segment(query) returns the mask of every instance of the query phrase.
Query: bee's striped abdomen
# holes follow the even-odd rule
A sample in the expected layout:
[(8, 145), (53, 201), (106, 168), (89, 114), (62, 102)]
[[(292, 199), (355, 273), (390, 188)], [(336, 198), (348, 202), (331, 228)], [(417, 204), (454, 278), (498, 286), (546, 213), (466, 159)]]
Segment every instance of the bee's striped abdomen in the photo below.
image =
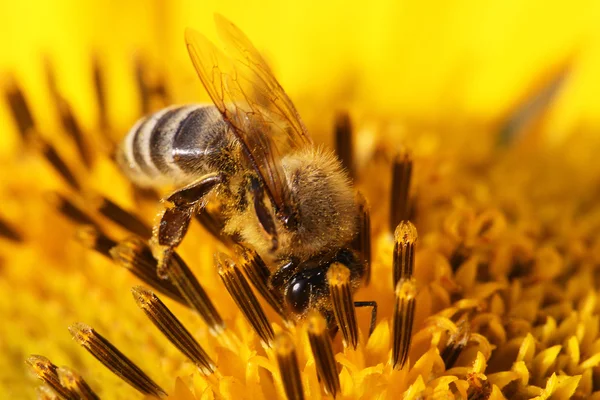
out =
[(185, 184), (209, 172), (210, 156), (220, 152), (229, 139), (227, 133), (227, 126), (214, 106), (210, 105), (191, 105), (164, 109), (140, 120), (129, 132), (123, 142), (117, 158), (119, 164), (126, 175), (137, 184), (144, 186), (159, 186), (167, 184)]

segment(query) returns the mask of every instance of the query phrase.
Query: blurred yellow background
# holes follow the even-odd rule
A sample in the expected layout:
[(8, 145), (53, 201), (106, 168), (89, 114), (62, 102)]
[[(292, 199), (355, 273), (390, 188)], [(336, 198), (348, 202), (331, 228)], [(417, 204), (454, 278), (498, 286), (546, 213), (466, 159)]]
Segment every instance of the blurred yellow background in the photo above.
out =
[[(179, 103), (206, 99), (186, 54), (182, 30), (190, 25), (214, 39), (213, 12), (220, 12), (237, 24), (267, 56), (283, 85), (300, 109), (311, 107), (317, 110), (332, 101), (359, 105), (367, 112), (386, 114), (428, 126), (435, 126), (457, 120), (488, 123), (504, 116), (531, 91), (545, 82), (566, 64), (570, 64), (570, 73), (545, 126), (556, 141), (575, 130), (592, 130), (600, 126), (600, 74), (600, 3), (592, 0), (558, 1), (393, 1), (349, 2), (345, 1), (297, 2), (261, 1), (126, 1), (82, 2), (71, 0), (50, 2), (3, 2), (0, 6), (0, 32), (3, 39), (0, 55), (0, 73), (13, 72), (28, 93), (40, 93), (44, 80), (42, 62), (45, 54), (56, 67), (60, 89), (71, 102), (85, 127), (94, 126), (96, 109), (91, 83), (91, 53), (98, 53), (109, 84), (110, 115), (115, 126), (125, 129), (138, 115), (132, 63), (136, 54), (145, 56), (152, 64), (165, 69), (169, 88)], [(30, 96), (40, 126), (49, 132), (57, 125), (49, 104), (49, 95)], [(16, 140), (13, 128), (3, 129), (2, 154), (10, 152)], [(11, 128), (13, 123), (5, 107), (0, 107), (0, 125)]]
[[(215, 40), (213, 13), (220, 12), (242, 29), (271, 63), (276, 74), (310, 128), (330, 128), (334, 111), (348, 107), (360, 123), (398, 124), (402, 132), (417, 137), (425, 131), (462, 131), (474, 136), (494, 131), (523, 101), (568, 69), (566, 79), (539, 128), (553, 147), (569, 150), (570, 158), (589, 170), (600, 168), (594, 155), (600, 141), (600, 2), (593, 0), (551, 1), (531, 0), (479, 1), (475, 0), (445, 1), (310, 1), (286, 2), (271, 0), (168, 1), (146, 0), (87, 2), (69, 0), (20, 2), (0, 0), (0, 92), (12, 74), (27, 96), (42, 136), (58, 143), (65, 137), (44, 75), (44, 60), (48, 58), (55, 68), (60, 92), (73, 108), (86, 133), (94, 134), (99, 120), (92, 75), (92, 56), (98, 56), (107, 84), (107, 102), (114, 139), (122, 137), (140, 115), (140, 98), (135, 80), (134, 63), (141, 56), (151, 68), (163, 72), (173, 100), (178, 103), (208, 100), (188, 58), (183, 37), (184, 27), (191, 26)], [(23, 153), (16, 126), (0, 95), (0, 164), (5, 168), (0, 174), (2, 215), (27, 227), (29, 244), (42, 237), (47, 248), (30, 246), (5, 257), (8, 274), (0, 276), (0, 282), (23, 296), (4, 296), (0, 301), (12, 315), (6, 317), (13, 337), (0, 337), (6, 360), (0, 359), (8, 378), (0, 389), (32, 394), (34, 380), (23, 376), (25, 356), (38, 351), (53, 357), (60, 363), (70, 361), (76, 347), (66, 333), (66, 318), (88, 318), (86, 322), (112, 321), (115, 309), (123, 322), (122, 332), (131, 333), (138, 314), (127, 290), (118, 293), (97, 317), (95, 307), (71, 308), (71, 301), (93, 286), (89, 281), (80, 282), (78, 273), (85, 249), (81, 248), (65, 262), (64, 254), (72, 250), (66, 240), (60, 217), (39, 199), (48, 186), (62, 186), (62, 181), (51, 183), (52, 171), (38, 175), (37, 155), (23, 168), (15, 168)], [(116, 178), (116, 168), (106, 158), (89, 174), (80, 167), (87, 185), (110, 194), (132, 209), (129, 184)], [(549, 179), (565, 197), (578, 197), (560, 185), (568, 181), (583, 192), (597, 179), (595, 174), (584, 179)], [(30, 303), (17, 303), (29, 290), (18, 285), (31, 282), (43, 289), (31, 296)], [(39, 273), (39, 265), (59, 271), (45, 282)], [(115, 287), (129, 287), (130, 283), (122, 272)], [(515, 181), (499, 180), (499, 193)], [(105, 371), (91, 377), (100, 383), (109, 373)], [(57, 249), (54, 264), (43, 258)], [(32, 189), (25, 183), (35, 180), (43, 183)], [(79, 159), (65, 151), (67, 162)], [(519, 164), (508, 173), (521, 174)], [(454, 179), (444, 181), (454, 191)], [(373, 184), (388, 189), (374, 178)], [(554, 207), (562, 212), (562, 202)], [(20, 365), (10, 370), (16, 359)], [(565, 139), (574, 136), (577, 143)], [(402, 129), (402, 125), (419, 129)], [(384, 196), (373, 196), (376, 202)]]

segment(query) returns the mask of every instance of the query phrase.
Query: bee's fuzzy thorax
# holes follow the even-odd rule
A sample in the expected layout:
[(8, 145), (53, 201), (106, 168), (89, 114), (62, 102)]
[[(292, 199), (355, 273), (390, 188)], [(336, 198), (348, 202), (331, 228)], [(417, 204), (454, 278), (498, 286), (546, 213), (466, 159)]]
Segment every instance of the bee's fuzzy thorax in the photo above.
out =
[(356, 215), (357, 211), (354, 192), (350, 180), (335, 155), (320, 148), (308, 147), (287, 155), (282, 160), (283, 170), (290, 189), (290, 194), (298, 216), (298, 224), (295, 230), (289, 231), (277, 220), (279, 247), (275, 254), (270, 254), (271, 243), (262, 231), (254, 211), (251, 206), (243, 214), (234, 216), (228, 221), (227, 232), (239, 232), (245, 241), (253, 245), (257, 252), (266, 259), (285, 258), (292, 256), (304, 260), (319, 253), (339, 248), (353, 239), (356, 231)]

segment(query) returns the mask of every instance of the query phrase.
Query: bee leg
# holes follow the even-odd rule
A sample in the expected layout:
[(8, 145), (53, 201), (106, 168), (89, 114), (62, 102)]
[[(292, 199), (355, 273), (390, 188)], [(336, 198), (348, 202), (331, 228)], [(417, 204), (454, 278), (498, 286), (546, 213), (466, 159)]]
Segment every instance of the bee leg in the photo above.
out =
[(175, 248), (180, 244), (188, 230), (191, 219), (198, 207), (201, 207), (207, 195), (212, 189), (223, 181), (223, 177), (218, 174), (211, 174), (205, 176), (185, 187), (174, 192), (162, 201), (167, 205), (161, 216), (159, 223), (154, 228), (154, 238), (163, 251), (162, 256), (159, 258), (158, 273), (161, 277), (165, 275), (165, 268)]
[(377, 311), (377, 302), (375, 301), (357, 301), (359, 302), (354, 302), (354, 306), (357, 308), (362, 307), (372, 307), (371, 316), (371, 318), (369, 330), (369, 337), (370, 337), (374, 330), (376, 325)]

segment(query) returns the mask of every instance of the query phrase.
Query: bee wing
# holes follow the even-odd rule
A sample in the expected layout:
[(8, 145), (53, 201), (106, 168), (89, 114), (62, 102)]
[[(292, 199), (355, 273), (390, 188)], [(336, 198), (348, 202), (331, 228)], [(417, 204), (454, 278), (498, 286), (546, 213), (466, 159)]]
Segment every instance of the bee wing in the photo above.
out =
[(279, 84), (273, 76), (265, 62), (243, 33), (227, 20), (218, 16), (217, 21), (220, 31), (225, 30), (236, 34), (234, 44), (232, 35), (222, 33), (224, 40), (234, 47), (236, 56), (247, 54), (243, 59), (235, 56), (228, 57), (215, 47), (208, 39), (198, 32), (188, 28), (185, 35), (188, 50), (197, 73), (212, 100), (232, 129), (250, 162), (265, 184), (266, 192), (280, 213), (290, 213), (289, 192), (279, 160), (281, 156), (291, 148), (299, 147), (312, 142), (293, 105)]
[(252, 78), (256, 99), (260, 104), (287, 124), (292, 129), (279, 129), (277, 133), (282, 133), (287, 135), (293, 147), (300, 147), (304, 145), (312, 144), (312, 140), (295, 107), (275, 77), (268, 64), (244, 33), (235, 25), (220, 14), (215, 14), (215, 20), (218, 32), (228, 51), (231, 57), (236, 60), (236, 66), (245, 70)]

